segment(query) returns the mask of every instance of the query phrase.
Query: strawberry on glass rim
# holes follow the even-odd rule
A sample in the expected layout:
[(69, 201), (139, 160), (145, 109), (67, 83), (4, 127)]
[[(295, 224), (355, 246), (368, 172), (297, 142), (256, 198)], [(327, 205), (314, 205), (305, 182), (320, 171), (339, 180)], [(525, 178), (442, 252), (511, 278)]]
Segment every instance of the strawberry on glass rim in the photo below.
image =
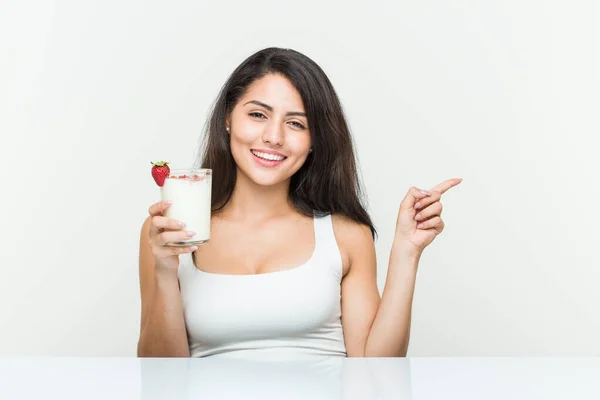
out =
[(165, 180), (170, 174), (169, 162), (165, 161), (160, 161), (156, 162), (151, 162), (152, 166), (151, 173), (153, 178), (158, 186), (161, 187), (164, 185)]

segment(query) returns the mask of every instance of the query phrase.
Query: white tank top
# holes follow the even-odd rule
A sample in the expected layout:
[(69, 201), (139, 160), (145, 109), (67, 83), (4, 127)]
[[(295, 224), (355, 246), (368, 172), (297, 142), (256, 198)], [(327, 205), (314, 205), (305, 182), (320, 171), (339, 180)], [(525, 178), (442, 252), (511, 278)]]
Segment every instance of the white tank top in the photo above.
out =
[(331, 215), (314, 219), (315, 248), (311, 257), (306, 263), (291, 269), (261, 274), (241, 275), (210, 273), (199, 270), (193, 263), (191, 255), (181, 256), (178, 273), (186, 327), (191, 357), (216, 356), (250, 358), (284, 358), (308, 356), (346, 356), (346, 352), (341, 321), (341, 299), (342, 259), (334, 234)]

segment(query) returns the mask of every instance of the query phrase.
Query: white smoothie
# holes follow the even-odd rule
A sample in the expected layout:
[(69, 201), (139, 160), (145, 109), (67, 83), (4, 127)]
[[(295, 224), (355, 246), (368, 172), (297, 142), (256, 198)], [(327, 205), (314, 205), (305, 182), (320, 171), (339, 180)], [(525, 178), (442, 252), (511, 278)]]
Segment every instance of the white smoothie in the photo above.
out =
[(190, 170), (183, 172), (171, 172), (170, 176), (166, 178), (164, 184), (161, 189), (161, 197), (162, 201), (172, 200), (172, 203), (166, 211), (165, 216), (186, 223), (185, 230), (194, 232), (197, 234), (184, 242), (173, 243), (170, 245), (180, 246), (206, 243), (210, 238), (211, 202), (211, 193), (212, 171), (208, 170)]

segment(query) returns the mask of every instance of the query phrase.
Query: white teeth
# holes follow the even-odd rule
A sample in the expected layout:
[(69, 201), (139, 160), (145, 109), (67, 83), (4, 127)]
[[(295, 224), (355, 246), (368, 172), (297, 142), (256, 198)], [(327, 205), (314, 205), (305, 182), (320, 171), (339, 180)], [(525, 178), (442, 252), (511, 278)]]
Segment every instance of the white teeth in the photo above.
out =
[(268, 160), (273, 161), (280, 161), (284, 159), (286, 157), (277, 155), (260, 152), (252, 150), (252, 153), (258, 157)]

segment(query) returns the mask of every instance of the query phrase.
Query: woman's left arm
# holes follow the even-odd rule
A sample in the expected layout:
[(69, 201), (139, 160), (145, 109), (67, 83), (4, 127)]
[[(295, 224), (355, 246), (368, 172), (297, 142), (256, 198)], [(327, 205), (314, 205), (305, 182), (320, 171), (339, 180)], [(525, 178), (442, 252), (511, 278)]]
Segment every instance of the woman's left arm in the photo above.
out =
[(462, 179), (451, 179), (440, 184), (428, 192), (411, 188), (400, 206), (394, 240), (390, 256), (386, 283), (380, 300), (376, 280), (376, 266), (374, 244), (368, 241), (364, 234), (354, 236), (350, 242), (354, 244), (349, 247), (350, 269), (342, 284), (342, 320), (348, 357), (393, 357), (406, 356), (409, 341), (412, 303), (419, 260), (423, 250), (444, 230), (444, 223), (441, 217), (442, 208), (440, 200), (443, 193), (460, 183)]

